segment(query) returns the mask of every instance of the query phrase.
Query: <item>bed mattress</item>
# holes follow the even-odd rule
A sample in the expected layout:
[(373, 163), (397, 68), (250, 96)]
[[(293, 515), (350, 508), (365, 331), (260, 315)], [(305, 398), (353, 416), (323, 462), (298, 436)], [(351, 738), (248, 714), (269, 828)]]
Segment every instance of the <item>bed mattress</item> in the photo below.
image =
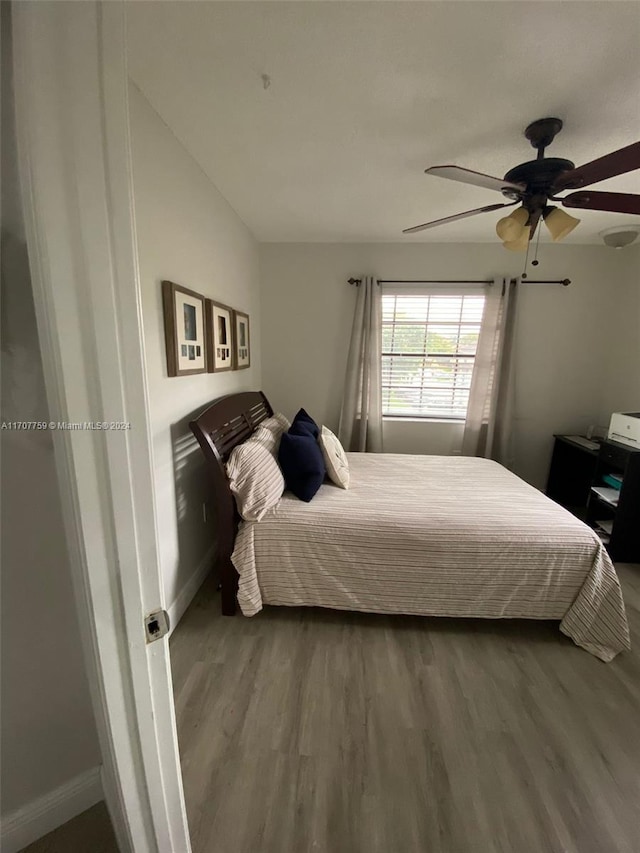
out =
[(264, 605), (315, 606), (356, 611), (457, 617), (559, 619), (560, 629), (579, 645), (606, 662), (631, 645), (619, 580), (609, 557), (595, 533), (578, 519), (497, 463), (478, 458), (348, 453), (351, 476), (349, 491), (326, 482), (311, 503), (303, 503), (288, 492), (260, 522), (241, 522), (231, 560), (239, 573), (238, 601), (245, 616), (257, 614)]

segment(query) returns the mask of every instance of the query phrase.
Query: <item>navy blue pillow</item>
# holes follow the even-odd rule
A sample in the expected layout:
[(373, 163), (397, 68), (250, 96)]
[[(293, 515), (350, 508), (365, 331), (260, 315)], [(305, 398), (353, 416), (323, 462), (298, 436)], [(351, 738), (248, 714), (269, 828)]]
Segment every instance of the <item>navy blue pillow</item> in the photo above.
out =
[(297, 497), (302, 501), (309, 502), (317, 492), (324, 480), (326, 473), (326, 468), (322, 452), (315, 437), (308, 432), (296, 434), (291, 431), (282, 435), (278, 453), (278, 459), (285, 481), (286, 487)]
[(317, 439), (320, 432), (320, 428), (310, 415), (302, 408), (301, 408), (295, 416), (289, 431), (291, 435), (306, 435), (311, 434)]

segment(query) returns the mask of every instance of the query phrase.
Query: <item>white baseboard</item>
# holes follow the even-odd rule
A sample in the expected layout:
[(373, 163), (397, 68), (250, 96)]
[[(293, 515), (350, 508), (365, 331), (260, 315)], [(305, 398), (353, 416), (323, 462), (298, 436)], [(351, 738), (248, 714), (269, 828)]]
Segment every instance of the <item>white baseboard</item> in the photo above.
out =
[(211, 547), (189, 579), (185, 584), (169, 607), (168, 611), (170, 622), (170, 626), (169, 637), (182, 617), (184, 613), (207, 576), (213, 568), (215, 550), (215, 546)]
[(95, 767), (75, 777), (65, 784), (32, 802), (3, 817), (0, 835), (2, 853), (15, 853), (65, 823), (103, 799), (103, 793), (99, 766)]

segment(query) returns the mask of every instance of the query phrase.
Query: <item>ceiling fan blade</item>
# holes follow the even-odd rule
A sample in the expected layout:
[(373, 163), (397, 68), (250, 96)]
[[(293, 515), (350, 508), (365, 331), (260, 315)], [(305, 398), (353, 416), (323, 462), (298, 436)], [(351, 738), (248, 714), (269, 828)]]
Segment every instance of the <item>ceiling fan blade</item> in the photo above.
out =
[(431, 175), (499, 191), (503, 189), (509, 189), (523, 192), (526, 188), (525, 184), (511, 182), (500, 178), (496, 178), (485, 174), (453, 165), (431, 167), (425, 170), (425, 174)]
[(574, 208), (589, 209), (640, 215), (640, 195), (619, 193), (600, 192), (585, 190), (572, 193), (561, 200), (564, 207)]
[(553, 192), (587, 186), (618, 175), (640, 168), (640, 141), (618, 150), (577, 168), (561, 174), (555, 182), (553, 188)]
[(429, 222), (403, 230), (404, 234), (414, 233), (441, 225), (447, 223), (473, 216), (481, 213), (488, 212), (515, 205), (520, 202), (510, 202), (512, 203), (490, 205), (461, 213)]

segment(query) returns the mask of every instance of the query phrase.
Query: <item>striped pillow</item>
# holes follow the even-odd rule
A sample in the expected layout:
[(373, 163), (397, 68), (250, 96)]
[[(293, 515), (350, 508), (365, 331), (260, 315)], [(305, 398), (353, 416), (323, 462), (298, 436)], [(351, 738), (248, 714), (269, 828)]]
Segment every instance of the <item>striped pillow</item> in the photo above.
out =
[(261, 423), (244, 444), (251, 442), (259, 443), (265, 446), (274, 457), (275, 459), (277, 456), (277, 450), (279, 441), (279, 437), (274, 429), (265, 428)]
[(281, 498), (285, 487), (284, 478), (275, 458), (277, 438), (269, 429), (258, 428), (247, 441), (237, 446), (232, 452), (226, 467), (230, 488), (235, 498), (238, 511), (242, 518), (249, 521), (260, 521), (269, 509), (275, 506)]
[(269, 429), (276, 437), (276, 455), (277, 453), (278, 445), (281, 438), (282, 434), (290, 429), (291, 424), (284, 414), (280, 413), (277, 413), (260, 423), (259, 429)]

